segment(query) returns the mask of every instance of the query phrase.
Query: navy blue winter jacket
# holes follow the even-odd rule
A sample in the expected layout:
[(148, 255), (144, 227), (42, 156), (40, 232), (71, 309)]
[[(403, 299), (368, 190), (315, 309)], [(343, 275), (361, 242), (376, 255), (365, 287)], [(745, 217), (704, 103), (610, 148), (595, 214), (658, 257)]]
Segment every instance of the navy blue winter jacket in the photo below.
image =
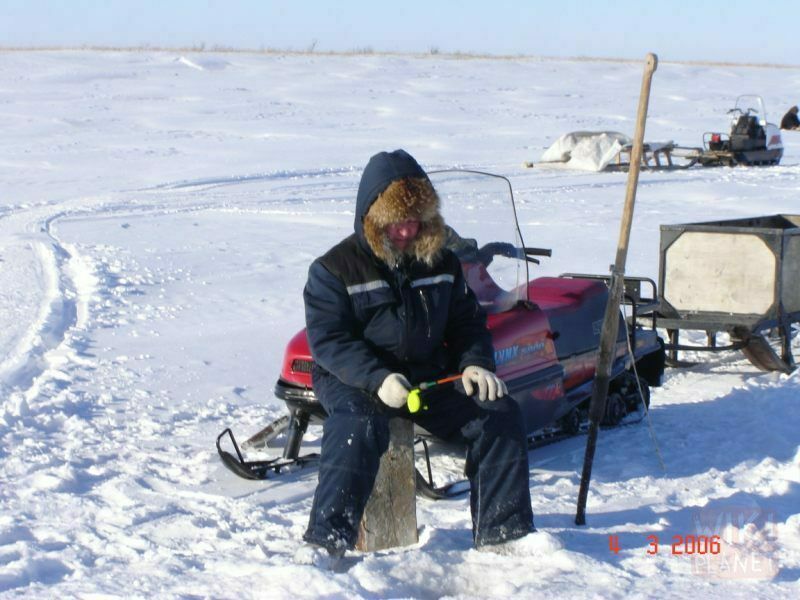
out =
[(443, 248), (432, 265), (411, 258), (394, 267), (379, 259), (364, 238), (363, 219), (372, 204), (391, 182), (404, 177), (427, 177), (413, 158), (401, 150), (373, 156), (363, 173), (358, 194), (355, 221), (355, 232), (312, 263), (304, 293), (307, 333), (314, 362), (347, 385), (375, 393), (387, 375), (393, 372), (404, 373), (412, 384), (460, 371), (473, 364), (493, 371), (495, 367), (491, 337), (486, 327), (486, 315), (464, 280), (459, 260), (451, 251)]

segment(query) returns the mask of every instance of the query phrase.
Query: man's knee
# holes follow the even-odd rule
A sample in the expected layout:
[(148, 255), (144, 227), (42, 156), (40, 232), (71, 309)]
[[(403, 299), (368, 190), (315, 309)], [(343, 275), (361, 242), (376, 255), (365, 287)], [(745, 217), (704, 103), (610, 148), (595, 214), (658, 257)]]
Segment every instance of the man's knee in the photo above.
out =
[(481, 435), (490, 437), (501, 436), (507, 438), (525, 438), (525, 432), (521, 410), (517, 402), (511, 397), (507, 395), (492, 402), (477, 402), (480, 408), (480, 415), (478, 419), (467, 425), (465, 433), (469, 437), (469, 430), (475, 429), (479, 430)]
[(378, 400), (364, 390), (346, 385), (332, 375), (320, 369), (312, 371), (314, 389), (317, 400), (329, 416), (337, 414), (348, 414), (356, 416), (375, 417), (381, 417), (383, 411)]

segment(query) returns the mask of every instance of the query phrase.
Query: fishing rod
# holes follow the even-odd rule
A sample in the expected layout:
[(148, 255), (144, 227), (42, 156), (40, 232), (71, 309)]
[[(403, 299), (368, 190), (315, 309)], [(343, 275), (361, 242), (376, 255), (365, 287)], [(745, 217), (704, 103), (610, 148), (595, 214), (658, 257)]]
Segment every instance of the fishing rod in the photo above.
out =
[(407, 407), (410, 413), (417, 413), (418, 411), (427, 409), (427, 405), (422, 404), (421, 392), (422, 392), (437, 386), (455, 381), (461, 378), (462, 374), (457, 374), (433, 381), (420, 383), (418, 386), (409, 391), (407, 399)]

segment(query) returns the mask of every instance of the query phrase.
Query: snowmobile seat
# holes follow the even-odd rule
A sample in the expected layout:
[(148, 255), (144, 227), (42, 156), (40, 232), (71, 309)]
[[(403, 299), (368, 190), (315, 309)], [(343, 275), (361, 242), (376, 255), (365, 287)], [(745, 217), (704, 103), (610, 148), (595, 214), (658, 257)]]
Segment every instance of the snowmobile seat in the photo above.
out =
[(730, 146), (732, 151), (746, 151), (762, 149), (766, 148), (766, 135), (764, 129), (758, 122), (757, 117), (750, 115), (741, 115), (732, 130), (730, 138)]

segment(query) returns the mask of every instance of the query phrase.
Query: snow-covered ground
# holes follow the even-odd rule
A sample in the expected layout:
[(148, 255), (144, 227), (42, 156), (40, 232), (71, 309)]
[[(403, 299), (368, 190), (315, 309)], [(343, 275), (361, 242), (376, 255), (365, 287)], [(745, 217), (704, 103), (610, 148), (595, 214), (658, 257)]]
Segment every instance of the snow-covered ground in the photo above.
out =
[[(200, 597), (227, 598), (352, 597), (656, 597), (800, 597), (800, 375), (764, 374), (737, 353), (705, 356), (696, 368), (668, 370), (663, 388), (653, 391), (652, 424), (665, 463), (662, 468), (645, 423), (601, 433), (584, 528), (573, 524), (585, 437), (531, 451), (531, 487), (537, 526), (561, 540), (563, 549), (533, 557), (500, 556), (471, 550), (467, 501), (417, 502), (421, 542), (412, 548), (365, 556), (345, 573), (292, 564), (309, 512), (316, 472), (300, 470), (278, 481), (249, 482), (233, 477), (218, 461), (212, 441), (226, 425), (245, 437), (285, 411), (272, 392), (287, 340), (303, 325), (301, 292), (309, 262), (350, 231), (359, 171), (375, 151), (404, 147), (429, 168), (474, 167), (507, 175), (515, 188), (523, 234), (529, 244), (554, 249), (537, 273), (607, 272), (614, 255), (627, 175), (521, 167), (568, 130), (614, 130), (632, 135), (643, 65), (639, 63), (469, 59), (439, 57), (61, 52), (0, 52), (0, 595), (7, 597)], [(641, 173), (627, 273), (657, 277), (659, 224), (800, 212), (800, 133), (785, 133), (786, 154), (779, 167)], [(705, 130), (728, 130), (725, 112), (742, 93), (762, 94), (774, 122), (800, 98), (800, 76), (790, 69), (661, 64), (654, 77), (646, 139), (698, 145)], [(673, 554), (673, 540), (721, 534), (722, 555)], [(441, 458), (443, 472), (457, 475), (458, 461)], [(609, 550), (609, 535), (618, 536), (619, 554)]]

